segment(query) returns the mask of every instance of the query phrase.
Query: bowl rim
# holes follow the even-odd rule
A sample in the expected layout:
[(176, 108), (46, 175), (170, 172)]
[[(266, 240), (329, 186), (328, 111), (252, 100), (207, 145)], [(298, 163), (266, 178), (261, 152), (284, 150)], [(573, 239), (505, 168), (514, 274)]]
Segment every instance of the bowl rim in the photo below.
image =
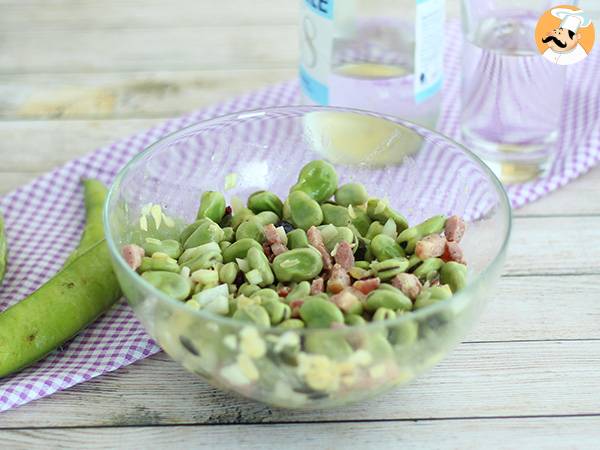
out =
[(244, 110), (198, 121), (168, 134), (153, 142), (132, 158), (119, 170), (108, 191), (102, 216), (105, 238), (114, 263), (118, 264), (127, 276), (146, 291), (150, 292), (154, 298), (174, 308), (197, 317), (235, 328), (250, 326), (276, 334), (282, 334), (291, 330), (272, 326), (266, 327), (236, 320), (232, 318), (190, 308), (182, 302), (168, 296), (149, 283), (126, 263), (113, 238), (109, 220), (110, 213), (109, 206), (118, 186), (135, 163), (154, 151), (157, 147), (176, 140), (197, 128), (202, 128), (212, 124), (256, 116), (265, 116), (269, 113), (301, 110), (302, 114), (319, 111), (330, 112), (349, 112), (381, 118), (417, 131), (421, 129), (446, 141), (461, 150), (483, 169), (496, 189), (500, 203), (507, 212), (503, 241), (493, 258), (475, 277), (466, 287), (445, 301), (437, 302), (417, 310), (413, 310), (389, 320), (335, 328), (297, 328), (292, 331), (301, 334), (326, 331), (330, 333), (346, 334), (357, 331), (397, 326), (408, 321), (417, 320), (451, 308), (462, 301), (467, 301), (472, 292), (476, 291), (487, 274), (495, 270), (503, 263), (511, 236), (513, 216), (511, 204), (503, 184), (488, 166), (477, 155), (455, 140), (435, 130), (395, 116), (353, 108), (327, 106), (288, 105)]

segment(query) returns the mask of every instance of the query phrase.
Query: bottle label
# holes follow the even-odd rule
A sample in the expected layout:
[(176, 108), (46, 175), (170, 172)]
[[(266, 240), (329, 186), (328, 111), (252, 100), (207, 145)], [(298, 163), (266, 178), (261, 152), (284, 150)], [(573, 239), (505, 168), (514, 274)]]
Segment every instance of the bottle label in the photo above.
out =
[(328, 81), (331, 63), (334, 25), (334, 0), (302, 0), (302, 10), (300, 27), (301, 43), (300, 82), (304, 94), (314, 102), (321, 105), (328, 105), (329, 99)]
[(443, 81), (443, 52), (444, 34), (445, 4), (444, 0), (416, 0), (415, 38), (414, 73), (414, 95), (417, 103), (425, 101), (436, 94), (441, 90)]

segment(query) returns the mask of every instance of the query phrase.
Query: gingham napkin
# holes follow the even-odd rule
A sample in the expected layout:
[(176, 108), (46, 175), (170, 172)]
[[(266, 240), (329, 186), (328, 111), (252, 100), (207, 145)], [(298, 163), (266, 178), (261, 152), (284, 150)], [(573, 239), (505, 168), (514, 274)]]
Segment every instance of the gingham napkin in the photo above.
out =
[[(218, 105), (177, 118), (96, 151), (82, 158), (72, 161), (1, 198), (0, 207), (4, 213), (10, 250), (10, 261), (6, 278), (0, 290), (0, 310), (24, 298), (52, 276), (61, 266), (65, 257), (78, 243), (84, 220), (83, 199), (79, 181), (81, 177), (95, 177), (109, 184), (118, 171), (130, 158), (161, 137), (198, 121), (233, 112), (270, 106), (298, 104), (300, 99), (297, 81), (289, 81), (266, 88)], [(159, 349), (146, 333), (123, 299), (104, 316), (60, 350), (19, 374), (0, 380), (0, 411), (15, 407), (124, 366), (156, 353)], [(520, 207), (545, 195), (586, 172), (600, 161), (600, 86), (597, 76), (600, 71), (600, 58), (597, 51), (584, 62), (569, 68), (568, 83), (563, 112), (563, 129), (557, 158), (546, 177), (532, 182), (509, 187), (508, 191), (513, 207)], [(447, 55), (445, 97), (442, 110), (440, 131), (458, 139), (459, 99), (459, 62), (454, 53)], [(450, 37), (459, 38), (455, 29)]]

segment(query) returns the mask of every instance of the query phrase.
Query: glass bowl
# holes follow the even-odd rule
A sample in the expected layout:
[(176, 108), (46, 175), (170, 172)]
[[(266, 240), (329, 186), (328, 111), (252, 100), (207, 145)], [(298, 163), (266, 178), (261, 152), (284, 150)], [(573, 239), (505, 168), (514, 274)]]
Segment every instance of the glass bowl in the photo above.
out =
[[(477, 157), (455, 142), (435, 132), (399, 119), (357, 110), (320, 107), (281, 107), (234, 114), (205, 121), (171, 134), (135, 157), (117, 176), (109, 194), (104, 213), (104, 226), (115, 270), (127, 299), (149, 334), (172, 358), (216, 387), (275, 406), (290, 408), (317, 408), (332, 407), (366, 399), (408, 382), (441, 360), (456, 345), (474, 323), (501, 272), (511, 228), (511, 210), (501, 183)], [(459, 214), (468, 221), (467, 232), (461, 244), (469, 264), (469, 285), (451, 298), (391, 320), (344, 328), (287, 330), (276, 328), (261, 328), (192, 308), (161, 293), (126, 265), (119, 249), (134, 240), (140, 229), (140, 215), (146, 204), (160, 204), (167, 216), (176, 219), (177, 228), (194, 220), (203, 190), (224, 191), (229, 202), (235, 195), (244, 200), (254, 191), (268, 189), (285, 198), (301, 167), (312, 159), (326, 159), (336, 166), (341, 183), (356, 180), (366, 185), (370, 195), (385, 198), (414, 224), (436, 214)]]

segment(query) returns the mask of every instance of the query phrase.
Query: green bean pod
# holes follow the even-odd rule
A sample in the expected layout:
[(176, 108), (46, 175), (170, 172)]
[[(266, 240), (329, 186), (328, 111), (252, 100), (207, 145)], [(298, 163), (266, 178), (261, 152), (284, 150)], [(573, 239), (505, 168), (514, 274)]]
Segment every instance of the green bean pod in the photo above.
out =
[(107, 244), (102, 240), (80, 254), (68, 265), (31, 295), (0, 314), (0, 378), (15, 372), (39, 360), (68, 340), (110, 308), (121, 295), (119, 284), (112, 267)]

